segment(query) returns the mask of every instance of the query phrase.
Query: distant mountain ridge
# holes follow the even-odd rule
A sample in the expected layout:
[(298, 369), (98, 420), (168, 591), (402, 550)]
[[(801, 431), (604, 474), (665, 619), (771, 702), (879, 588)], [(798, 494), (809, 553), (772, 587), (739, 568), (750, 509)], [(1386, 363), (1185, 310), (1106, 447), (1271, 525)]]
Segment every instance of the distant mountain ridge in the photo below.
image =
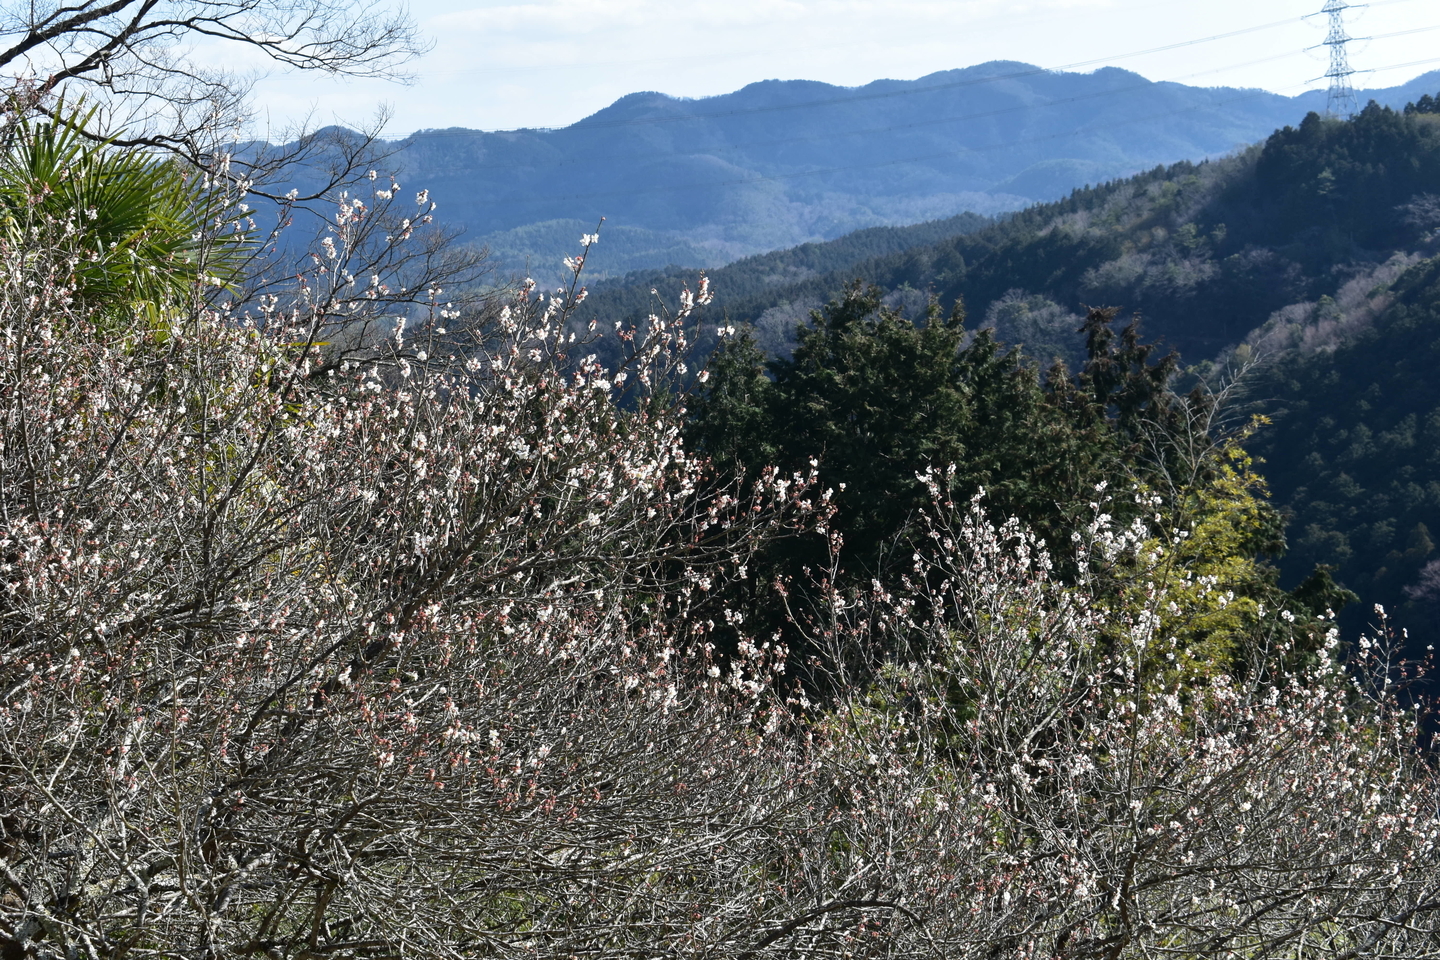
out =
[[(932, 295), (947, 309), (959, 299), (968, 307), (967, 328), (992, 327), (1001, 343), (1018, 346), (1043, 369), (1057, 357), (1074, 370), (1087, 360), (1083, 319), (1090, 306), (1108, 306), (1141, 318), (1140, 338), (1178, 349), (1195, 382), (1221, 383), (1247, 369), (1231, 393), (1233, 426), (1255, 412), (1269, 418), (1247, 442), (1286, 518), (1290, 551), (1276, 566), (1288, 586), (1322, 563), (1365, 600), (1340, 617), (1348, 636), (1366, 628), (1377, 602), (1390, 612), (1395, 631), (1407, 630), (1414, 655), (1440, 640), (1440, 388), (1434, 372), (1440, 361), (1440, 99), (1426, 94), (1401, 111), (1370, 105), (1345, 123), (1311, 114), (1238, 154), (1216, 160), (1163, 166), (983, 223), (937, 223), (931, 230), (954, 229), (953, 235), (925, 243), (916, 228), (896, 228), (882, 245), (859, 242), (865, 235), (744, 259), (712, 272), (716, 297), (705, 317), (744, 327), (765, 352), (783, 357), (797, 342), (796, 326), (855, 280), (878, 285), (886, 304), (921, 318)], [(640, 319), (696, 282), (695, 271), (669, 267), (598, 284), (585, 305), (590, 317)]]
[[(1155, 82), (1113, 66), (1090, 73), (1059, 73), (1013, 61), (997, 61), (906, 81), (880, 80), (855, 89), (808, 81), (762, 81), (725, 95), (690, 101), (652, 92), (634, 93), (566, 128), (490, 132), (456, 129), (423, 131), (393, 144), (395, 161), (409, 183), (429, 188), (442, 204), (444, 222), (463, 227), (470, 239), (489, 243), (505, 266), (542, 271), (604, 216), (608, 230), (590, 263), (596, 277), (667, 265), (713, 266), (752, 254), (840, 236), (856, 229), (946, 218), (967, 211), (989, 215), (1064, 196), (1072, 189), (1173, 162), (1223, 155), (1323, 107), (1323, 92), (1312, 91), (1293, 98), (1264, 91)], [(1396, 107), (1440, 85), (1440, 72), (1400, 86), (1360, 94)]]

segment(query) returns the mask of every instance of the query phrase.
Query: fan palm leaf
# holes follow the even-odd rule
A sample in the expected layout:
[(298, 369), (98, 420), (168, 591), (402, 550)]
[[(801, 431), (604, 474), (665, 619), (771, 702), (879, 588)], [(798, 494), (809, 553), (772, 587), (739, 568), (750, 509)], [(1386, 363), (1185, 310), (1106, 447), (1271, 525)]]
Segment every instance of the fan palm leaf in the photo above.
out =
[(20, 120), (0, 155), (0, 228), (19, 249), (38, 236), (74, 251), (74, 295), (98, 314), (115, 320), (124, 315), (159, 317), (190, 301), (206, 288), (235, 278), (240, 250), (235, 238), (214, 239), (209, 228), (218, 200), (197, 171), (134, 151), (121, 150), (83, 136), (87, 118), (76, 111), (62, 120)]

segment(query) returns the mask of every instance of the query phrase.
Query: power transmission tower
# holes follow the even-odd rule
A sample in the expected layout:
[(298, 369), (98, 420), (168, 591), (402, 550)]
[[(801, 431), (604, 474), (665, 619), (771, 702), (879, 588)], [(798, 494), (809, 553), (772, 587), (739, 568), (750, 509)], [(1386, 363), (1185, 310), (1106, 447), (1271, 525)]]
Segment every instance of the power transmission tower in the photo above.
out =
[(1358, 111), (1358, 102), (1350, 80), (1351, 75), (1355, 73), (1349, 64), (1346, 48), (1351, 39), (1345, 27), (1344, 12), (1356, 6), (1341, 0), (1327, 0), (1321, 12), (1329, 17), (1329, 31), (1323, 44), (1329, 48), (1329, 68), (1325, 76), (1330, 82), (1327, 100), (1327, 114), (1333, 117), (1348, 118)]

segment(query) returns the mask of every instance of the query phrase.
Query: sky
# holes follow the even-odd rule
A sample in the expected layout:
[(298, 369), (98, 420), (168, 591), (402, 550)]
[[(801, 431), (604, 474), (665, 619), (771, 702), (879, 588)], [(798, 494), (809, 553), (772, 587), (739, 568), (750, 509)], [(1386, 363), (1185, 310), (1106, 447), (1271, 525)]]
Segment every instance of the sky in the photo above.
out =
[[(1325, 0), (703, 0), (413, 0), (409, 10), (432, 48), (405, 68), (413, 77), (405, 84), (381, 80), (349, 80), (276, 73), (256, 82), (257, 133), (275, 132), (300, 121), (362, 125), (387, 109), (386, 136), (401, 137), (415, 130), (458, 126), (488, 130), (566, 126), (637, 90), (691, 98), (715, 96), (764, 79), (807, 79), (854, 87), (880, 78), (907, 79), (993, 60), (1017, 60), (1049, 68), (1093, 69), (1114, 64), (1151, 78), (1204, 86), (1258, 87), (1290, 95), (1327, 84), (1326, 18), (1316, 14)], [(1440, 4), (1433, 0), (1374, 0), (1365, 7), (1346, 11), (1347, 29), (1358, 40), (1347, 47), (1357, 88), (1394, 86), (1440, 66)]]

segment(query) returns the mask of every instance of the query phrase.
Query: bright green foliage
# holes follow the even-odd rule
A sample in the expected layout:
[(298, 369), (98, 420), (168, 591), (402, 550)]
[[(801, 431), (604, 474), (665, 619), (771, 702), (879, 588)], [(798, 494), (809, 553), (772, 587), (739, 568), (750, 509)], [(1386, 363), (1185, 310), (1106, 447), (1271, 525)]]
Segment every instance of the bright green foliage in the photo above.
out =
[(73, 251), (75, 295), (97, 315), (114, 322), (139, 314), (158, 320), (170, 307), (190, 302), (200, 286), (231, 278), (237, 253), (236, 243), (207, 241), (207, 202), (211, 199), (197, 171), (183, 169), (175, 163), (98, 143), (81, 134), (86, 118), (76, 112), (65, 122), (22, 120), (14, 127), (0, 161), (0, 223), (10, 244), (21, 247), (31, 234)]
[(1118, 600), (1133, 611), (1149, 608), (1158, 618), (1162, 646), (1154, 652), (1148, 669), (1163, 685), (1188, 684), (1223, 673), (1236, 675), (1311, 662), (1330, 628), (1331, 611), (1353, 601), (1356, 596), (1335, 586), (1324, 568), (1318, 569), (1301, 589), (1289, 594), (1279, 588), (1276, 568), (1268, 561), (1284, 552), (1283, 518), (1269, 502), (1266, 486), (1240, 442), (1248, 433), (1205, 448), (1192, 484), (1157, 502), (1153, 535), (1137, 554), (1143, 560), (1117, 593)]

